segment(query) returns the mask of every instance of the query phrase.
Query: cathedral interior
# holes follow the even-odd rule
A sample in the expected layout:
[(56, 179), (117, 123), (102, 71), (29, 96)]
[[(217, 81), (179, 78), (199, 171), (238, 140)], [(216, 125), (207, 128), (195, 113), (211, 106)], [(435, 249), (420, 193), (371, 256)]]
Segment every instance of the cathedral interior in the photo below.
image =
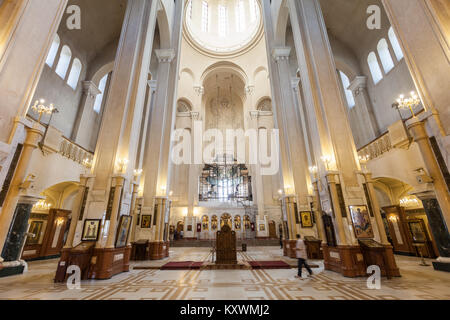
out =
[[(450, 299), (450, 136), (450, 1), (441, 0), (0, 0), (0, 299), (148, 299), (333, 300)], [(304, 240), (314, 277), (296, 280), (297, 234)], [(365, 285), (373, 265), (381, 273), (381, 287), (374, 290)], [(81, 289), (73, 290), (68, 281), (74, 271), (79, 276)]]

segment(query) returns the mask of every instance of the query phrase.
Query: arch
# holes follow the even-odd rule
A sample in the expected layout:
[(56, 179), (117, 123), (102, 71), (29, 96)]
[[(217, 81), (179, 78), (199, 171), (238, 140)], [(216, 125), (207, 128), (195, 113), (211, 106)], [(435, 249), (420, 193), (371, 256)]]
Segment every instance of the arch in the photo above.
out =
[(202, 218), (202, 231), (208, 231), (209, 229), (209, 219), (208, 215), (204, 215)]
[(230, 214), (226, 213), (222, 214), (222, 215), (220, 219), (220, 227), (222, 228), (225, 224), (226, 223), (228, 224), (231, 229), (232, 227), (232, 218)]
[(49, 67), (53, 67), (54, 62), (60, 46), (60, 38), (58, 34), (56, 34), (54, 38), (51, 46), (49, 51), (47, 55), (46, 63)]
[(382, 80), (383, 79), (383, 75), (376, 56), (375, 51), (374, 53), (373, 51), (369, 53), (367, 60), (370, 71), (374, 84), (376, 84)]
[(236, 215), (234, 218), (234, 224), (235, 230), (241, 230), (242, 227), (241, 218), (239, 215)]
[(60, 56), (59, 59), (55, 72), (63, 79), (65, 79), (67, 72), (68, 69), (71, 61), (72, 55), (71, 49), (66, 45), (64, 45), (61, 50)]
[(217, 230), (218, 226), (218, 217), (215, 215), (214, 214), (211, 218), (211, 230)]
[(394, 52), (396, 56), (397, 61), (401, 61), (402, 60), (404, 56), (403, 51), (398, 40), (398, 39), (392, 26), (389, 28), (388, 35), (389, 39)]
[(171, 25), (169, 17), (173, 15), (169, 15), (169, 11), (173, 13), (174, 7), (174, 2), (164, 0), (159, 2), (161, 7), (157, 14), (157, 20), (160, 37), (160, 43), (161, 49), (166, 49), (171, 47), (171, 33), (172, 35)]
[(275, 35), (275, 42), (277, 45), (284, 46), (286, 41), (286, 35), (288, 26), (288, 22), (290, 18), (289, 13), (289, 9), (286, 0), (273, 3), (276, 5), (273, 10), (273, 16), (276, 19), (274, 24), (275, 30), (274, 29)]
[(183, 97), (184, 98), (180, 98), (177, 102), (177, 111), (178, 113), (182, 113), (191, 112), (192, 110), (192, 104), (188, 99)]
[(272, 112), (272, 108), (273, 108), (272, 104), (272, 100), (271, 98), (266, 96), (267, 97), (263, 97), (258, 100), (257, 107), (256, 109), (259, 111), (265, 111)]
[(183, 74), (188, 74), (192, 79), (192, 83), (196, 83), (196, 79), (194, 74), (192, 70), (189, 68), (185, 68), (181, 70), (180, 74), (180, 78), (181, 78)]
[(111, 73), (113, 71), (114, 67), (114, 61), (112, 61), (100, 67), (93, 75), (91, 79), (91, 81), (98, 85), (103, 77), (107, 74)]
[(72, 64), (72, 66), (68, 77), (67, 84), (75, 90), (77, 88), (81, 73), (83, 67), (81, 61), (77, 58), (75, 58)]
[(385, 38), (381, 38), (377, 45), (378, 56), (379, 55), (385, 73), (387, 73), (394, 68), (394, 63), (392, 59), (391, 53), (390, 53), (388, 44)]
[(246, 86), (249, 85), (249, 80), (247, 75), (243, 69), (235, 63), (227, 61), (221, 61), (223, 62), (218, 62), (213, 64), (206, 68), (201, 77), (200, 83), (204, 84), (207, 79), (212, 75), (217, 72), (226, 71), (226, 72), (230, 72), (237, 76), (243, 81)]
[(346, 98), (348, 108), (352, 108), (356, 105), (354, 97), (352, 91), (348, 89), (350, 85), (350, 82), (349, 77), (343, 72), (344, 71), (338, 70)]

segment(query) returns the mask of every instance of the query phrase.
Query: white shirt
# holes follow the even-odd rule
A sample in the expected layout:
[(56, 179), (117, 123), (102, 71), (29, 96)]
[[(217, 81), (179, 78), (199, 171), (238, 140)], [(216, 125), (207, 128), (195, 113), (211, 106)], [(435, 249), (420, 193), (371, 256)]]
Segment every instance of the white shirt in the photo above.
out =
[(298, 238), (296, 245), (296, 254), (297, 258), (300, 258), (307, 259), (307, 256), (306, 247), (303, 240), (299, 239)]

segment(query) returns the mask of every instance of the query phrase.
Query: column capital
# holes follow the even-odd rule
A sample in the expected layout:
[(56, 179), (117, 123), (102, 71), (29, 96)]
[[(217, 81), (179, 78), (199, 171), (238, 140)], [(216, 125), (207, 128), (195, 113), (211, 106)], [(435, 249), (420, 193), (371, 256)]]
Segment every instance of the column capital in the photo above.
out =
[(101, 93), (100, 89), (97, 86), (93, 81), (84, 81), (82, 82), (83, 94), (91, 98), (95, 98), (97, 95)]
[(245, 87), (245, 91), (247, 95), (252, 95), (254, 92), (255, 86), (253, 85), (249, 85)]
[(257, 111), (249, 111), (249, 114), (252, 120), (257, 120), (259, 116), (259, 111), (255, 110)]
[(155, 52), (159, 63), (171, 63), (172, 61), (175, 57), (175, 51), (172, 49), (156, 49)]
[(356, 76), (354, 80), (350, 83), (350, 85), (347, 89), (352, 91), (355, 95), (359, 95), (361, 92), (367, 88), (367, 77), (365, 76)]
[(274, 60), (278, 62), (278, 61), (285, 60), (289, 60), (291, 49), (290, 47), (277, 47), (272, 49), (272, 56)]
[(297, 91), (299, 86), (299, 84), (301, 79), (297, 77), (293, 77), (291, 80), (291, 84), (293, 89)]
[(148, 80), (148, 85), (151, 89), (151, 90), (155, 91), (157, 88), (157, 80)]
[(194, 86), (194, 90), (197, 94), (198, 96), (202, 96), (204, 93), (204, 87), (202, 86)]
[(197, 121), (195, 120), (199, 120), (200, 116), (200, 113), (199, 112), (195, 112), (191, 111), (190, 113), (191, 119)]

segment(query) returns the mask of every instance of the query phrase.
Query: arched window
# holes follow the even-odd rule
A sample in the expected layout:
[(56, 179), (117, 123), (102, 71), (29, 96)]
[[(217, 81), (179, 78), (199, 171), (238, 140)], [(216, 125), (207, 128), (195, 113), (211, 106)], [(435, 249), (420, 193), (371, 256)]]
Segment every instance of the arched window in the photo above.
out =
[(377, 58), (374, 52), (370, 52), (368, 56), (368, 63), (372, 77), (373, 80), (376, 85), (383, 77), (380, 67), (378, 63)]
[(237, 3), (236, 8), (235, 21), (236, 19), (236, 28), (237, 32), (241, 32), (244, 31), (245, 27), (245, 11), (244, 2), (243, 0), (239, 0)]
[(98, 89), (102, 92), (96, 96), (96, 98), (93, 109), (96, 113), (100, 113), (104, 96), (106, 85), (109, 75), (110, 74), (107, 74), (100, 80), (99, 84)]
[(382, 38), (378, 43), (377, 48), (377, 50), (385, 72), (386, 73), (393, 69), (394, 65), (391, 55), (389, 51), (388, 43), (387, 43), (386, 39)]
[(75, 58), (72, 64), (71, 71), (70, 71), (67, 83), (70, 86), (75, 90), (77, 87), (81, 72), (82, 68), (82, 65), (79, 59)]
[(226, 36), (228, 29), (228, 14), (227, 7), (223, 6), (225, 5), (220, 5), (218, 6), (219, 14), (219, 27), (218, 25), (219, 31), (219, 36), (223, 37)]
[(188, 4), (188, 8), (187, 10), (189, 19), (192, 20), (193, 7), (192, 0), (190, 0)]
[(399, 60), (403, 59), (404, 55), (400, 45), (397, 37), (394, 31), (393, 27), (390, 27), (388, 34), (391, 44), (397, 59), (397, 61), (401, 61)]
[(62, 79), (66, 79), (65, 78), (68, 68), (70, 64), (72, 54), (70, 49), (68, 46), (64, 45), (61, 51), (60, 57), (56, 68), (56, 72)]
[(203, 1), (202, 4), (202, 31), (204, 32), (208, 32), (209, 30), (209, 10), (208, 3), (207, 1)]
[(354, 97), (352, 91), (347, 88), (350, 86), (350, 82), (349, 79), (346, 74), (345, 74), (341, 71), (339, 71), (342, 83), (344, 89), (347, 102), (349, 108), (353, 108), (355, 106), (355, 102)]
[(58, 35), (56, 34), (54, 39), (53, 40), (50, 50), (47, 56), (46, 63), (48, 66), (52, 67), (54, 63), (56, 57), (60, 44), (60, 39)]

